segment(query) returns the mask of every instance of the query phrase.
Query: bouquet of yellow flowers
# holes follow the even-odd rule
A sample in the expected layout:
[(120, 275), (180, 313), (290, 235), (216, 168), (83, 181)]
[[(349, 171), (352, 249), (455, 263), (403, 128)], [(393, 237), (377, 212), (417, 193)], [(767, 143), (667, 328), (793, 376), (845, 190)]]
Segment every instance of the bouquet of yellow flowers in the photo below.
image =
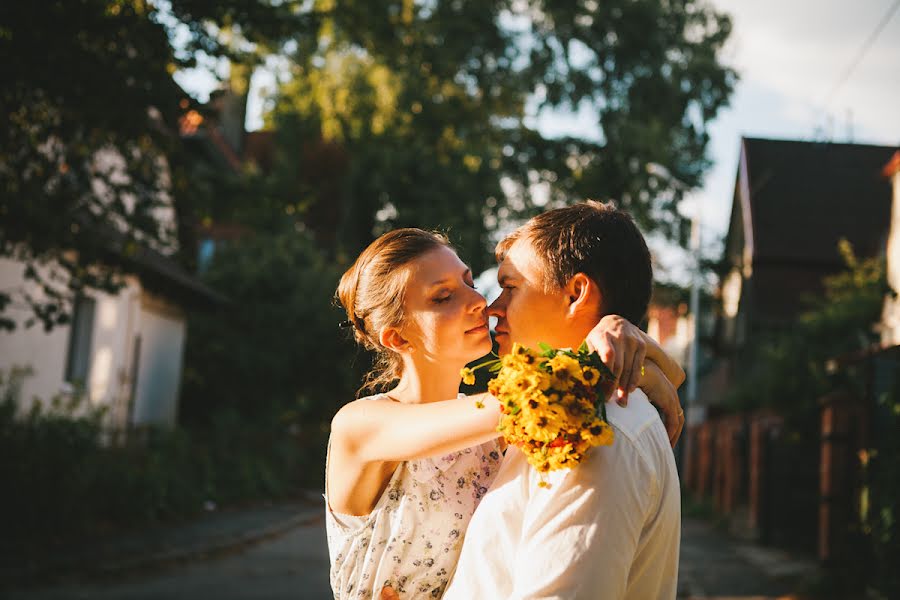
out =
[(614, 382), (614, 377), (595, 352), (590, 352), (584, 343), (577, 351), (554, 349), (542, 343), (540, 353), (515, 343), (511, 352), (501, 358), (462, 370), (464, 383), (474, 383), (474, 371), (486, 366), (497, 375), (488, 383), (488, 391), (500, 400), (502, 416), (498, 429), (509, 443), (518, 446), (525, 454), (529, 463), (542, 473), (574, 466), (580, 462), (591, 447), (613, 444), (613, 432), (606, 420), (605, 402)]

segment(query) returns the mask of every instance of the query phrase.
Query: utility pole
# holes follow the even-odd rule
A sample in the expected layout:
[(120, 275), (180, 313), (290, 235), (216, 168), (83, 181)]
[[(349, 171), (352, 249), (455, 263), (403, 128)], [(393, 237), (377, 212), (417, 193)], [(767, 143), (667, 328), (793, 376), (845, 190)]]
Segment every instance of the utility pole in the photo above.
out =
[[(700, 208), (699, 201), (692, 221), (691, 244), (691, 253), (693, 261), (692, 283), (690, 297), (690, 309), (692, 330), (688, 372), (688, 386), (686, 402), (686, 408), (696, 409), (697, 389), (699, 332), (700, 322), (699, 314), (700, 306), (700, 288), (702, 284), (701, 271), (701, 235)], [(691, 423), (696, 423), (703, 418), (703, 414), (694, 414), (690, 411), (686, 411)]]

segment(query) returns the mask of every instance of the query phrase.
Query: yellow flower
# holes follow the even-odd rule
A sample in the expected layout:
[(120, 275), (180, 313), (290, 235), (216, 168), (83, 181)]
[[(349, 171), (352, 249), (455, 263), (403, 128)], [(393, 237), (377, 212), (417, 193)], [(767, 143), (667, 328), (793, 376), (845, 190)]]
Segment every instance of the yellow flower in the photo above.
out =
[(558, 405), (547, 405), (535, 411), (529, 410), (522, 411), (520, 419), (526, 435), (530, 438), (540, 442), (550, 442), (556, 438), (560, 430), (564, 430), (566, 425), (566, 414), (564, 409)]
[(524, 434), (529, 438), (539, 442), (548, 442), (555, 438), (555, 432), (553, 429), (553, 425), (550, 420), (545, 416), (532, 415), (531, 417), (523, 417)]
[(577, 360), (565, 354), (560, 353), (553, 358), (547, 361), (547, 365), (552, 368), (553, 372), (555, 373), (559, 371), (567, 371), (571, 376), (581, 372), (581, 367)]
[(518, 360), (522, 361), (528, 364), (533, 364), (540, 358), (540, 354), (535, 351), (514, 342), (512, 350), (509, 356), (511, 356)]
[(582, 373), (582, 377), (585, 383), (589, 385), (596, 385), (600, 378), (600, 373), (596, 368), (590, 367), (583, 367)]
[(612, 429), (608, 424), (598, 419), (594, 419), (593, 421), (585, 425), (581, 431), (581, 438), (588, 442), (593, 446), (604, 445), (608, 445), (612, 444), (614, 437)]
[(473, 370), (467, 367), (466, 367), (461, 370), (461, 375), (464, 385), (473, 385), (475, 382), (475, 376)]
[(613, 440), (613, 429), (599, 417), (595, 387), (601, 377), (600, 371), (581, 356), (560, 352), (548, 359), (541, 354), (516, 344), (511, 352), (500, 359), (500, 369), (488, 384), (489, 391), (501, 400), (503, 413), (498, 429), (510, 444), (517, 446), (525, 455), (530, 465), (541, 473), (573, 467), (578, 464), (592, 447), (611, 444)]
[(562, 370), (553, 372), (551, 383), (551, 388), (562, 391), (568, 391), (573, 387), (574, 381), (570, 374), (567, 370)]

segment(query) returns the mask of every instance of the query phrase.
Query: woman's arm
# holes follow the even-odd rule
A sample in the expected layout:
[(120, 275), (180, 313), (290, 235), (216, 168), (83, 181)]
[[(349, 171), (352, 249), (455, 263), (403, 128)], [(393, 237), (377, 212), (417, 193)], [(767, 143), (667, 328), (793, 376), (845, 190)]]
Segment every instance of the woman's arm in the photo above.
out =
[(355, 401), (343, 407), (332, 420), (332, 446), (339, 446), (341, 452), (358, 464), (405, 461), (454, 452), (483, 443), (500, 435), (496, 430), (500, 416), (500, 402), (490, 394), (484, 393), (463, 398), (423, 404), (404, 404), (385, 397), (372, 400)]
[(591, 331), (585, 339), (589, 348), (598, 352), (601, 359), (611, 369), (617, 380), (620, 399), (636, 388), (641, 377), (641, 368), (647, 360), (653, 361), (676, 389), (684, 382), (685, 374), (681, 366), (665, 353), (656, 341), (626, 319), (617, 315), (606, 315)]
[(660, 368), (652, 361), (648, 361), (645, 365), (645, 375), (639, 380), (639, 386), (646, 394), (652, 403), (663, 412), (665, 425), (671, 445), (674, 447), (680, 436), (685, 421), (684, 414), (676, 389)]
[[(449, 453), (476, 445), (499, 436), (496, 430), (500, 418), (499, 401), (488, 393), (426, 404), (404, 404), (385, 398), (352, 402), (341, 409), (332, 421), (332, 445), (340, 446), (340, 451), (360, 464), (403, 461)], [(599, 353), (601, 358), (619, 378), (620, 398), (640, 385), (642, 365), (655, 363), (664, 377), (676, 388), (684, 380), (684, 372), (649, 336), (625, 319), (616, 315), (607, 315), (595, 326), (586, 339), (589, 347)], [(664, 411), (667, 423), (674, 423), (680, 410), (676, 394), (672, 395), (662, 383), (655, 383), (652, 375), (642, 387), (653, 402)], [(485, 408), (477, 408), (476, 403), (482, 403)]]

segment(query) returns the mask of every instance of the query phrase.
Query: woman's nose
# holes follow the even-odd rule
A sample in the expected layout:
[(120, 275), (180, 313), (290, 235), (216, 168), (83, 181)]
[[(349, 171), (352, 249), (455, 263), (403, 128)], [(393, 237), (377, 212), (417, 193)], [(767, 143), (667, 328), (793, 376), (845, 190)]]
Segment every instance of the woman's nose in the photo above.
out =
[(480, 312), (485, 310), (487, 306), (486, 299), (477, 291), (473, 290), (474, 297), (473, 300), (473, 305), (474, 309)]

